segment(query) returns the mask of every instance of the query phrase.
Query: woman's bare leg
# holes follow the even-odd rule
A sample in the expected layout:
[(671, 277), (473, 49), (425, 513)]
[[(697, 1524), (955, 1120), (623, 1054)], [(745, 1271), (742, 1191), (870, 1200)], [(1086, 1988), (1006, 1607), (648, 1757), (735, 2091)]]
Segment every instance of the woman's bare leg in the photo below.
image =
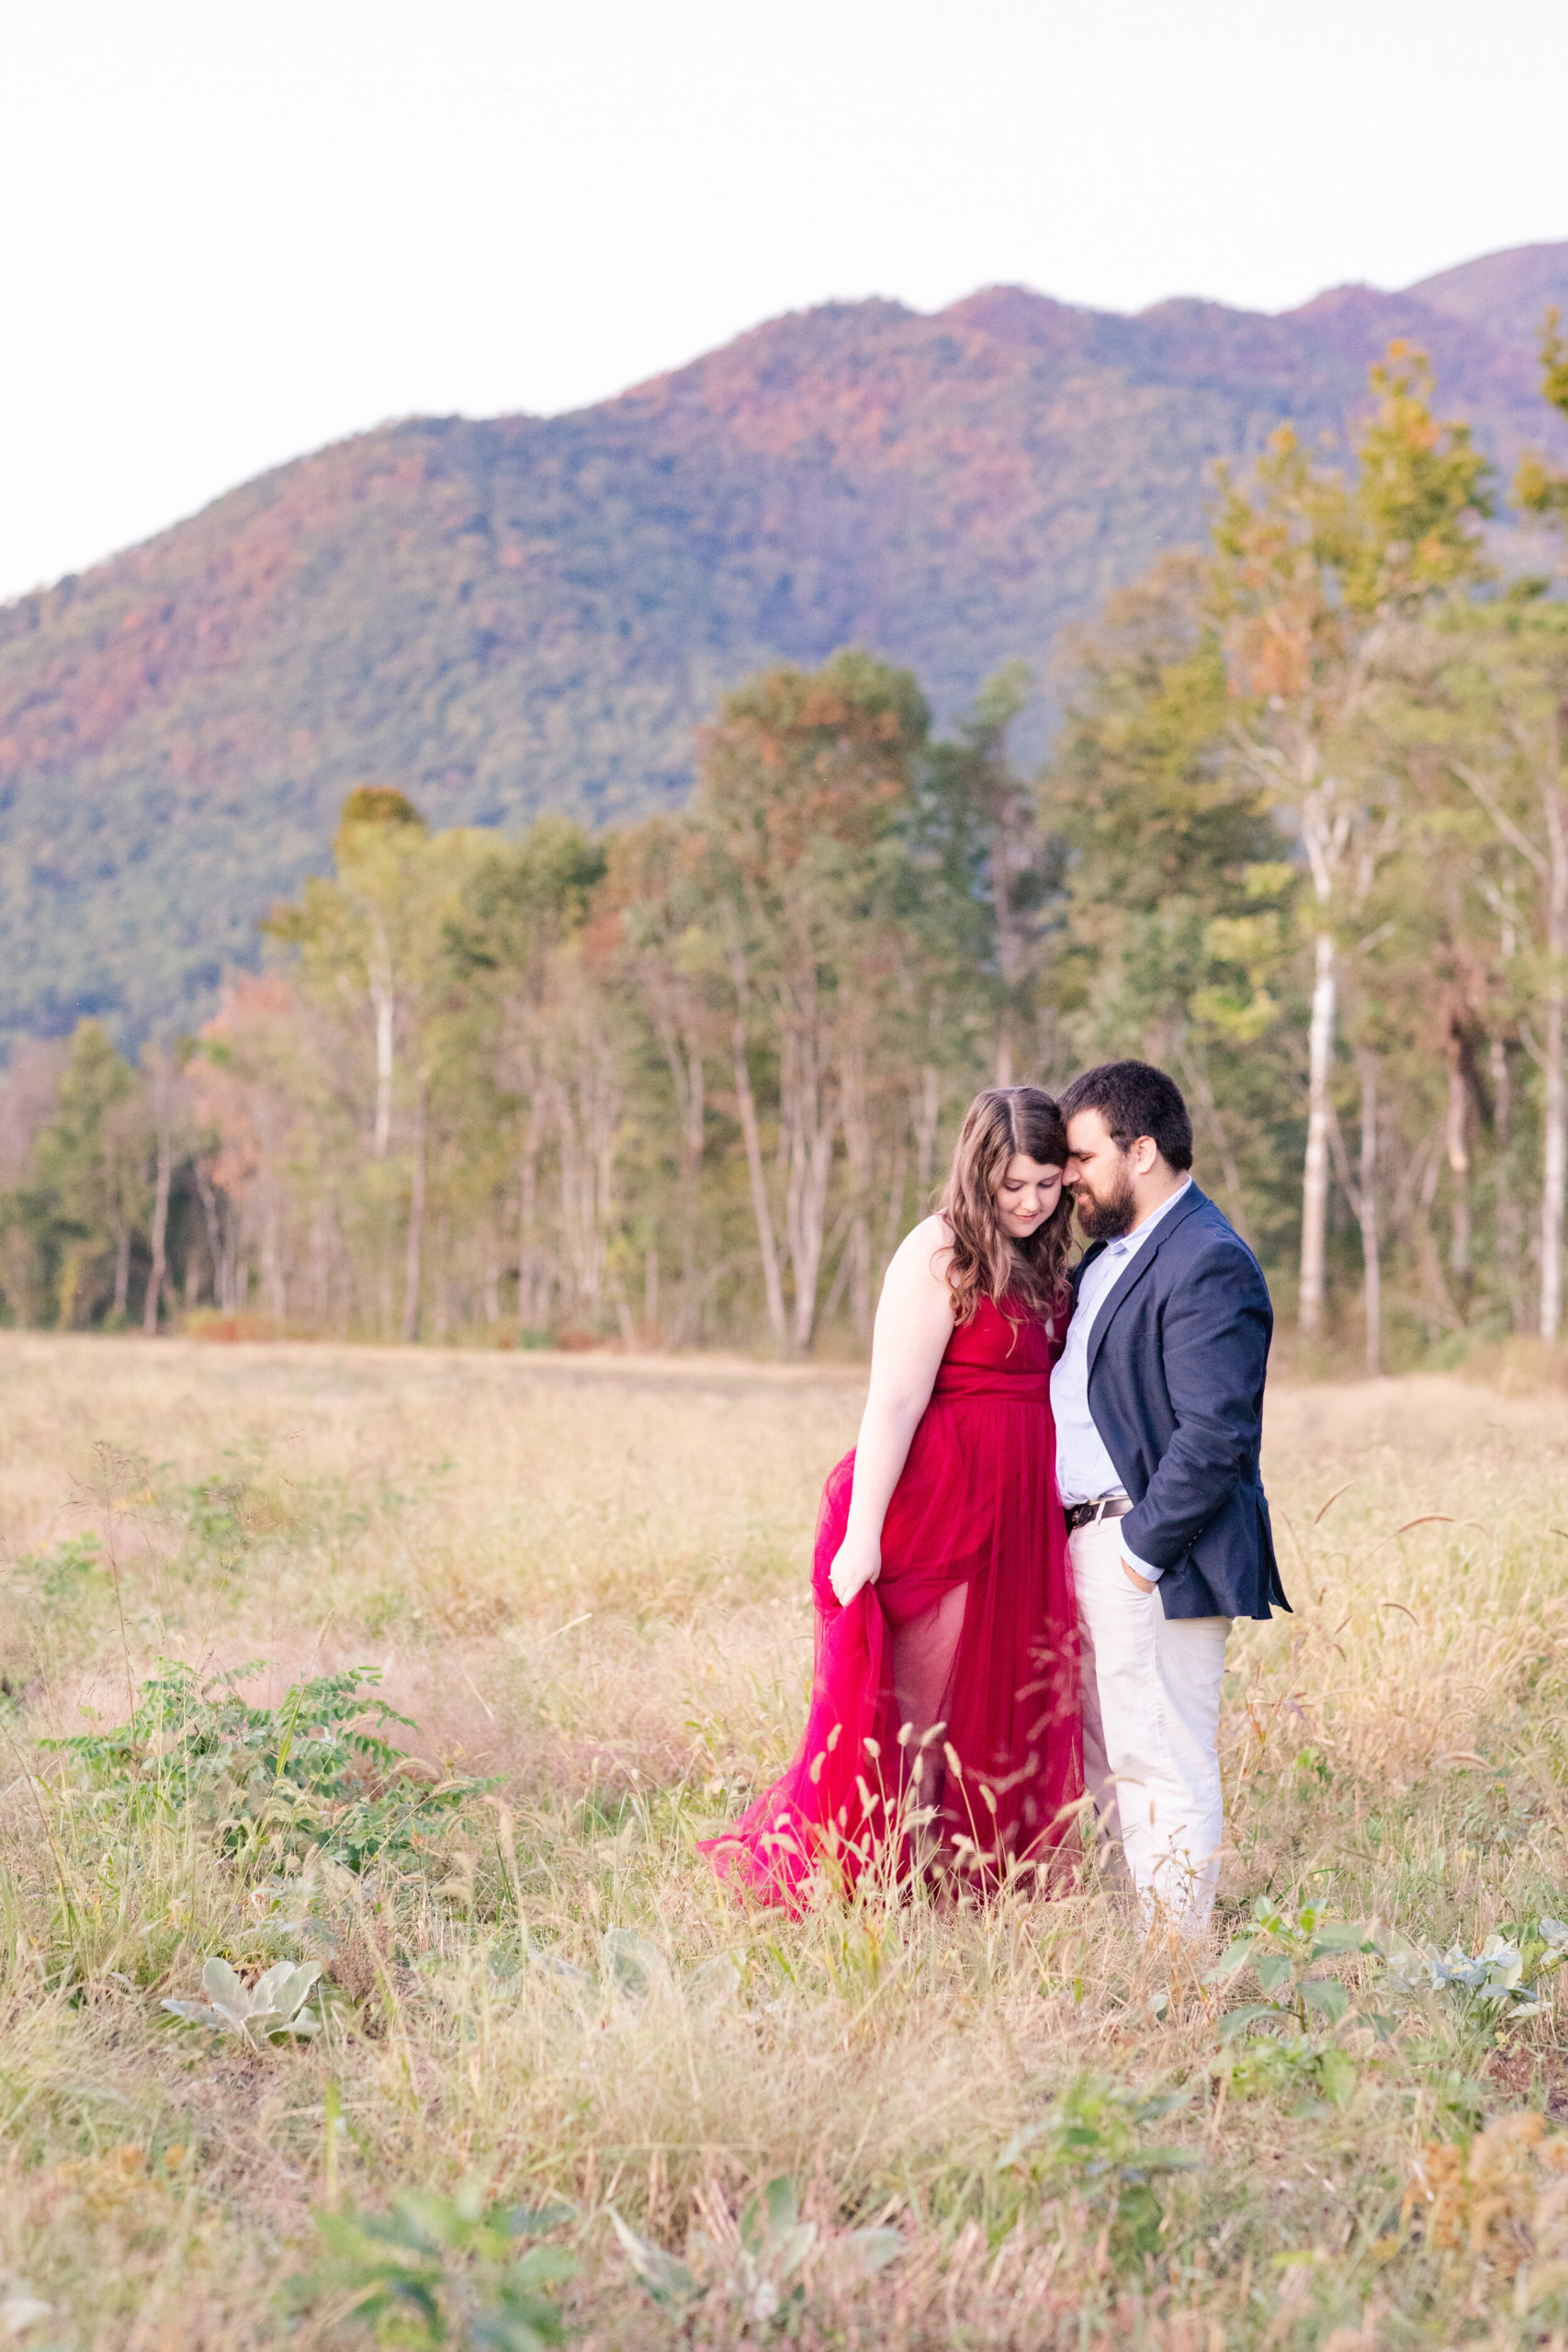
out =
[(967, 1586), (953, 1586), (938, 1603), (900, 1625), (889, 1628), (896, 1711), (904, 1749), (906, 1783), (917, 1804), (940, 1806), (947, 1771), (939, 1728), (944, 1721), (947, 1696), (964, 1620)]

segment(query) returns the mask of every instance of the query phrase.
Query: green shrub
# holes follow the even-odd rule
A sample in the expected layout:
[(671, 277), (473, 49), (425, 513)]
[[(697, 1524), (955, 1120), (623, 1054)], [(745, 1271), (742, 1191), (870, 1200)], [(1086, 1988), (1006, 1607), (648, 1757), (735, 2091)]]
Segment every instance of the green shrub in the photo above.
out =
[(317, 1855), (357, 1872), (376, 1861), (413, 1861), (457, 1812), (488, 1785), (470, 1777), (429, 1781), (430, 1767), (389, 1743), (385, 1728), (412, 1723), (370, 1693), (380, 1678), (375, 1669), (358, 1668), (299, 1682), (274, 1710), (250, 1706), (232, 1687), (258, 1670), (253, 1663), (201, 1683), (186, 1665), (160, 1661), (160, 1670), (141, 1684), (140, 1702), (127, 1724), (43, 1744), (75, 1756), (86, 1783), (101, 1804), (140, 1823), (164, 1819), (191, 1820), (225, 1852), (245, 1860)]
[(565, 2249), (546, 2245), (523, 2250), (521, 2241), (574, 2218), (572, 2208), (482, 2208), (478, 2192), (468, 2185), (451, 2197), (416, 2188), (397, 2194), (388, 2213), (318, 2212), (314, 2217), (328, 2256), (318, 2267), (289, 2283), (288, 2300), (299, 2307), (331, 2295), (337, 2321), (372, 2324), (378, 2343), (410, 2352), (434, 2352), (446, 2344), (486, 2348), (486, 2352), (546, 2352), (564, 2340), (560, 2314), (549, 2290), (576, 2275), (577, 2258)]

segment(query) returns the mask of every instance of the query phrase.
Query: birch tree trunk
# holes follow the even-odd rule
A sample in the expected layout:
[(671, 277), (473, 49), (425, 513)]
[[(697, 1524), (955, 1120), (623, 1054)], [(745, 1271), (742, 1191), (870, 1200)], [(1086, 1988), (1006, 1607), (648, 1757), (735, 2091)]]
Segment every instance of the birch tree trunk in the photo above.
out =
[(1541, 774), (1541, 793), (1546, 834), (1547, 957), (1546, 1015), (1543, 1056), (1544, 1096), (1540, 1256), (1540, 1329), (1543, 1339), (1556, 1340), (1562, 1324), (1565, 1175), (1568, 1171), (1568, 1101), (1564, 1081), (1564, 1002), (1568, 981), (1563, 961), (1568, 953), (1568, 827), (1565, 823), (1562, 771), (1562, 709), (1552, 710)]
[(313, 1205), (310, 1218), (308, 1258), (313, 1317), (318, 1323), (325, 1323), (330, 1312), (330, 1290), (331, 1284), (330, 1245), (325, 1207), (319, 1202)]
[(1544, 1340), (1556, 1340), (1562, 1319), (1562, 1266), (1564, 1224), (1564, 1184), (1568, 1165), (1568, 1102), (1564, 1082), (1564, 1006), (1568, 979), (1568, 825), (1565, 821), (1562, 772), (1562, 708), (1552, 710), (1538, 768), (1546, 838), (1545, 851), (1526, 834), (1500, 801), (1496, 784), (1458, 760), (1450, 763), (1451, 773), (1472, 791), (1504, 837), (1534, 868), (1545, 904), (1546, 991), (1544, 1044), (1540, 1055), (1544, 1084), (1538, 1328)]
[(940, 1077), (935, 1064), (927, 1064), (922, 1067), (920, 1092), (911, 1108), (917, 1151), (918, 1205), (922, 1216), (927, 1213), (933, 1182), (935, 1146), (940, 1118)]
[(1373, 1378), (1381, 1374), (1381, 1269), (1377, 1184), (1377, 1138), (1378, 1105), (1376, 1057), (1364, 1050), (1360, 1058), (1361, 1099), (1359, 1187), (1356, 1206), (1363, 1250), (1363, 1302), (1366, 1370)]
[(866, 1099), (865, 1046), (863, 1038), (857, 1038), (846, 1060), (844, 1075), (844, 1128), (852, 1216), (847, 1248), (849, 1254), (849, 1284), (852, 1316), (858, 1337), (868, 1338), (871, 1330), (871, 1244), (869, 1205), (872, 1169), (872, 1146)]
[(151, 1234), (152, 1261), (143, 1306), (142, 1328), (145, 1334), (156, 1334), (160, 1302), (165, 1272), (167, 1223), (172, 1171), (172, 1136), (166, 1120), (160, 1123), (157, 1140), (157, 1170)]
[(394, 1074), (395, 1001), (390, 956), (383, 931), (378, 923), (373, 933), (367, 977), (376, 1028), (377, 1087), (373, 1151), (377, 1160), (386, 1159), (389, 1147)]
[(831, 1172), (835, 1122), (827, 1101), (829, 1080), (812, 991), (809, 1018), (800, 1023), (784, 1064), (788, 1078), (783, 1108), (789, 1138), (786, 1227), (794, 1282), (793, 1344), (803, 1352), (813, 1337), (826, 1236), (826, 1204)]
[(592, 1175), (585, 1172), (586, 1155), (581, 1146), (576, 1112), (569, 1089), (556, 1081), (551, 1088), (558, 1148), (561, 1228), (567, 1265), (571, 1280), (573, 1307), (597, 1305), (597, 1290), (592, 1261), (591, 1192)]
[(747, 1161), (770, 1329), (775, 1344), (782, 1350), (788, 1344), (788, 1329), (777, 1245), (770, 1204), (754, 1095), (750, 1076), (747, 1032), (749, 989), (743, 953), (732, 915), (730, 956), (737, 1011), (731, 1032), (731, 1049), (738, 1111)]
[(682, 1305), (677, 1316), (678, 1329), (686, 1320), (685, 1297), (696, 1297), (698, 1280), (698, 1241), (701, 1225), (701, 1178), (705, 1138), (705, 1071), (700, 1042), (687, 1023), (669, 1006), (656, 977), (647, 981), (651, 1015), (671, 1082), (678, 1125), (678, 1183)]
[(1461, 1061), (1459, 1035), (1450, 1032), (1449, 1046), (1448, 1095), (1445, 1142), (1452, 1185), (1450, 1274), (1457, 1283), (1469, 1277), (1472, 1228), (1467, 1139), (1468, 1091)]
[(1564, 1181), (1568, 1159), (1568, 1106), (1564, 1088), (1564, 955), (1568, 948), (1568, 854), (1560, 794), (1552, 783), (1547, 788), (1548, 828), (1551, 849), (1547, 947), (1549, 959), (1544, 1050), (1545, 1101), (1543, 1138), (1540, 1328), (1542, 1338), (1556, 1340), (1562, 1317), (1562, 1264), (1564, 1222)]
[(1524, 1328), (1524, 1304), (1519, 1295), (1519, 1216), (1512, 1182), (1511, 1078), (1505, 1040), (1495, 1032), (1489, 1039), (1488, 1059), (1495, 1101), (1495, 1213), (1498, 1261), (1515, 1330)]
[(280, 1204), (276, 1180), (269, 1172), (265, 1181), (261, 1242), (261, 1279), (268, 1295), (269, 1311), (275, 1323), (280, 1328), (286, 1319), (287, 1303), (287, 1279), (282, 1252)]
[(225, 1295), (225, 1257), (220, 1213), (215, 1189), (207, 1170), (198, 1163), (195, 1171), (198, 1198), (201, 1204), (211, 1267), (213, 1306), (220, 1311), (225, 1311), (228, 1304)]
[(1336, 1016), (1336, 955), (1333, 933), (1325, 926), (1317, 933), (1309, 1038), (1309, 1117), (1304, 1158), (1299, 1322), (1303, 1337), (1314, 1340), (1321, 1334), (1325, 1296), (1326, 1218), (1329, 1170), (1330, 1087)]
[(411, 1343), (418, 1337), (426, 1181), (426, 1148), (428, 1079), (422, 1073), (416, 1095), (412, 1181), (405, 1256), (405, 1275), (400, 1336), (404, 1343)]
[[(592, 1007), (581, 1004), (560, 1045), (570, 1057), (570, 1076), (548, 1080), (548, 1094), (558, 1142), (562, 1238), (577, 1305), (596, 1313), (604, 1296), (609, 1236), (615, 1221), (615, 1150), (622, 1097), (609, 1044), (594, 1024)], [(621, 1298), (611, 1294), (619, 1315)]]
[(525, 1125), (520, 1156), (518, 1319), (521, 1334), (541, 1329), (544, 1318), (543, 1303), (538, 1294), (537, 1204), (538, 1164), (542, 1140), (536, 1096), (532, 1098)]
[(1244, 1239), (1248, 1238), (1240, 1173), (1201, 1049), (1192, 1046), (1186, 1037), (1179, 1037), (1172, 1047), (1173, 1055), (1198, 1108), (1219, 1162), (1230, 1221)]
[(908, 1171), (908, 1134), (907, 1128), (901, 1130), (894, 1147), (889, 1180), (886, 1217), (877, 1282), (879, 1290), (887, 1266), (900, 1240)]
[(117, 1322), (123, 1323), (127, 1314), (131, 1234), (129, 1224), (121, 1221), (116, 1227), (116, 1251), (113, 1312)]

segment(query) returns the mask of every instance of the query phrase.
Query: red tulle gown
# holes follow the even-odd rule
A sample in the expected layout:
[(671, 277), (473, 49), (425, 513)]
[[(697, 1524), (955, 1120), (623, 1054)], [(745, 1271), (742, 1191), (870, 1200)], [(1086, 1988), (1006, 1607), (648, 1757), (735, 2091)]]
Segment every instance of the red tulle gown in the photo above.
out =
[[(1049, 1371), (1056, 1351), (1043, 1323), (1019, 1308), (1013, 1321), (987, 1298), (969, 1323), (955, 1329), (884, 1521), (881, 1578), (840, 1608), (829, 1576), (845, 1531), (855, 1460), (852, 1452), (829, 1474), (818, 1514), (812, 1577), (817, 1622), (814, 1688), (805, 1737), (788, 1770), (734, 1826), (704, 1846), (718, 1873), (761, 1899), (799, 1909), (818, 1874), (847, 1887), (874, 1862), (903, 1877), (917, 1870), (980, 1888), (1021, 1869), (1045, 1885), (1062, 1871), (1083, 1781), (1075, 1612), (1063, 1512), (1056, 1493)], [(912, 1721), (930, 1729), (922, 1752), (900, 1727)]]

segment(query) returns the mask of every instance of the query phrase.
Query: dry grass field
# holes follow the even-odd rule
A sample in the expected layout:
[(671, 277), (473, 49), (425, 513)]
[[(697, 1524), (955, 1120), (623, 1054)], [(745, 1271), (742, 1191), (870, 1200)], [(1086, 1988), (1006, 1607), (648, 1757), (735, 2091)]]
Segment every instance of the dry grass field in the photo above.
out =
[[(1232, 1837), (1213, 1948), (1145, 1946), (1103, 1892), (955, 1910), (872, 1891), (795, 1923), (731, 1906), (693, 1846), (781, 1762), (799, 1725), (810, 1658), (805, 1566), (818, 1483), (857, 1420), (857, 1375), (744, 1365), (0, 1336), (0, 2343), (163, 2352), (279, 2344), (623, 2347), (694, 2345), (1362, 2347), (1568, 2343), (1568, 1971), (1552, 1966), (1568, 1901), (1568, 1398), (1430, 1379), (1278, 1390), (1266, 1465), (1296, 1614), (1235, 1638), (1224, 1727)], [(261, 1973), (282, 1962), (323, 1972), (271, 1994), (298, 2035), (239, 2016)], [(378, 1694), (413, 1724), (385, 1726), (406, 1762), (350, 1738)], [(180, 2019), (209, 1961), (231, 2018)]]

